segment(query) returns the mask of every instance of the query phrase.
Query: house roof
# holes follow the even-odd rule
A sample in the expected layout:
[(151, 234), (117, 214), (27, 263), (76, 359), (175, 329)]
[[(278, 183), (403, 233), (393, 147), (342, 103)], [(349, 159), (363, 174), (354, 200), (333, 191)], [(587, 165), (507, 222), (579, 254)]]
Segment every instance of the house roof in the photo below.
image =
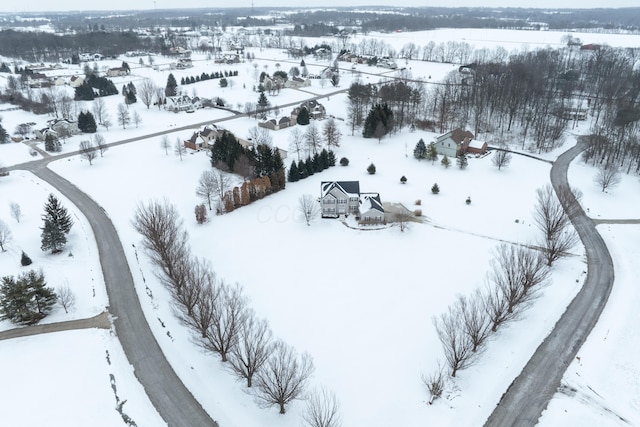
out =
[(439, 142), (448, 138), (452, 139), (456, 144), (461, 144), (466, 138), (470, 138), (471, 140), (475, 137), (471, 132), (466, 130), (462, 130), (461, 128), (457, 128), (442, 135), (435, 139)]
[(469, 143), (469, 147), (472, 148), (482, 149), (486, 144), (486, 142), (478, 140), (473, 140)]
[(368, 193), (363, 195), (362, 209), (361, 210), (365, 212), (369, 210), (376, 210), (384, 214), (384, 208), (378, 193)]
[(359, 181), (322, 181), (321, 184), (321, 192), (322, 198), (329, 193), (335, 188), (349, 195), (360, 196)]

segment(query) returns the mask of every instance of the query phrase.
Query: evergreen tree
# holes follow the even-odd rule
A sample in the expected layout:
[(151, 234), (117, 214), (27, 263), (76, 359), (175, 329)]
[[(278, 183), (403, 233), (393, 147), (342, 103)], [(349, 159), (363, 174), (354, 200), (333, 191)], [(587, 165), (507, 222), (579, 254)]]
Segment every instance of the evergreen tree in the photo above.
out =
[(8, 142), (9, 140), (9, 136), (7, 132), (0, 122), (0, 144), (3, 144)]
[(95, 95), (93, 89), (86, 80), (82, 85), (76, 87), (74, 94), (74, 99), (79, 100), (91, 100), (95, 99)]
[(413, 152), (414, 157), (419, 160), (423, 159), (426, 157), (426, 153), (427, 151), (425, 143), (422, 138), (421, 138), (416, 145)]
[(295, 160), (293, 160), (289, 169), (288, 174), (288, 181), (291, 182), (295, 182), (299, 180), (300, 178), (298, 169)]
[(439, 187), (437, 183), (434, 183), (434, 184), (431, 189), (432, 193), (434, 194), (438, 194), (440, 191)]
[(311, 176), (314, 175), (315, 171), (314, 165), (312, 160), (309, 156), (306, 160), (305, 164), (306, 170), (306, 174), (307, 176)]
[(31, 325), (36, 323), (50, 313), (53, 306), (56, 302), (57, 297), (53, 289), (46, 286), (44, 275), (42, 271), (38, 272), (32, 270), (21, 275), (16, 279), (11, 276), (3, 277), (0, 286), (0, 319), (7, 319), (16, 324)]
[(269, 102), (264, 92), (260, 92), (260, 93), (257, 104), (263, 109), (265, 109), (269, 104)]
[(387, 104), (376, 104), (370, 110), (365, 120), (363, 128), (363, 137), (368, 138), (375, 137), (380, 139), (391, 131), (394, 125), (393, 117), (393, 113)]
[(43, 216), (44, 225), (41, 230), (41, 249), (44, 251), (51, 250), (52, 253), (60, 253), (67, 241), (66, 234), (68, 234), (73, 224), (71, 217), (55, 196), (50, 194), (48, 201), (45, 205), (45, 213)]
[(321, 158), (319, 153), (315, 153), (312, 158), (312, 162), (314, 173), (318, 173), (322, 171), (323, 169), (321, 161)]
[(297, 124), (302, 125), (308, 125), (310, 122), (310, 118), (309, 111), (304, 107), (302, 107), (299, 112), (296, 119)]
[(328, 153), (326, 149), (323, 149), (320, 154), (320, 164), (321, 170), (324, 170), (329, 168), (329, 162)]
[(447, 155), (445, 154), (441, 161), (441, 165), (448, 169), (449, 168), (451, 164), (449, 159)]
[(88, 111), (85, 115), (86, 124), (86, 128), (85, 132), (90, 133), (95, 133), (97, 130), (97, 125), (94, 117), (92, 113)]
[(85, 132), (86, 122), (86, 116), (83, 110), (78, 114), (77, 123), (78, 129), (83, 132)]
[(175, 78), (171, 72), (168, 77), (167, 82), (165, 89), (165, 95), (168, 96), (176, 96), (177, 94), (177, 83)]
[(307, 171), (306, 165), (305, 161), (301, 160), (298, 163), (298, 165), (299, 179), (303, 179), (307, 177), (308, 176)]
[(48, 133), (45, 137), (45, 150), (49, 152), (57, 152), (61, 151), (61, 145), (57, 137), (50, 133)]
[(432, 161), (432, 165), (438, 158), (438, 153), (434, 142), (430, 143), (427, 149), (426, 157), (427, 159)]
[(335, 153), (331, 150), (329, 150), (328, 153), (328, 163), (329, 167), (331, 167), (335, 166), (336, 162), (336, 158)]
[(463, 170), (468, 166), (468, 161), (465, 155), (460, 155), (462, 156), (458, 156), (456, 160), (458, 167)]
[(21, 261), (21, 265), (23, 266), (27, 266), (32, 264), (32, 261), (30, 257), (23, 251), (22, 250)]
[(368, 173), (373, 175), (374, 174), (376, 173), (376, 166), (372, 163), (368, 166), (367, 171)]

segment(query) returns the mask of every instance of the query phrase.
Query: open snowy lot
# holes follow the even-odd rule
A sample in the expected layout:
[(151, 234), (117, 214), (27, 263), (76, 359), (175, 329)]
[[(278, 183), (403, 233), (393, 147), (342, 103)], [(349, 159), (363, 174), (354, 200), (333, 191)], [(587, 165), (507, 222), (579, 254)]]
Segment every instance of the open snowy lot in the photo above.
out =
[[(178, 375), (222, 427), (259, 425), (298, 426), (304, 404), (296, 401), (284, 417), (274, 409), (261, 409), (213, 355), (203, 353), (173, 315), (168, 296), (156, 279), (144, 253), (135, 253), (141, 239), (129, 224), (137, 204), (165, 198), (178, 207), (189, 233), (193, 254), (209, 259), (222, 279), (242, 285), (256, 314), (267, 319), (276, 337), (313, 356), (316, 371), (311, 384), (324, 386), (338, 394), (345, 426), (481, 426), (512, 380), (554, 324), (585, 278), (583, 252), (578, 246), (571, 257), (558, 263), (540, 299), (520, 320), (499, 331), (475, 366), (460, 372), (448, 395), (430, 406), (420, 376), (433, 370), (442, 353), (432, 322), (458, 296), (484, 284), (492, 249), (501, 242), (531, 243), (539, 236), (532, 220), (536, 189), (548, 182), (550, 164), (515, 155), (509, 167), (498, 171), (488, 158), (471, 158), (465, 171), (413, 159), (412, 150), (421, 137), (428, 144), (435, 134), (405, 131), (380, 141), (363, 139), (340, 122), (343, 139), (335, 157), (349, 157), (349, 167), (335, 167), (288, 186), (286, 190), (223, 216), (212, 216), (206, 225), (197, 226), (192, 209), (201, 202), (194, 193), (201, 172), (211, 167), (205, 152), (189, 153), (182, 160), (161, 148), (159, 136), (112, 148), (91, 165), (77, 156), (55, 162), (49, 166), (93, 197), (109, 214), (120, 234), (149, 324)], [(0, 402), (10, 402), (14, 410), (0, 412), (0, 424), (14, 424), (32, 405), (27, 396), (35, 380), (47, 393), (50, 417), (30, 420), (19, 425), (94, 425), (99, 418), (106, 426), (120, 423), (108, 374), (115, 373), (120, 399), (129, 399), (123, 410), (140, 425), (160, 425), (161, 421), (136, 382), (117, 342), (107, 331), (74, 331), (0, 343), (0, 374), (12, 384), (11, 395), (0, 394)], [(632, 307), (640, 301), (630, 285), (635, 235), (630, 226), (601, 227), (616, 263), (616, 284), (606, 314), (563, 381), (581, 391), (573, 397), (558, 396), (543, 417), (542, 425), (619, 425), (614, 416), (597, 416), (605, 408), (638, 424), (637, 388), (638, 366), (633, 362)], [(14, 236), (7, 253), (0, 253), (0, 273), (18, 275), (20, 250), (25, 250), (45, 272), (50, 286), (68, 282), (78, 298), (75, 310), (67, 315), (59, 306), (45, 322), (91, 317), (108, 306), (90, 226), (65, 199), (61, 199), (77, 220), (65, 253), (52, 256), (39, 251), (40, 215), (50, 188), (27, 173), (15, 172), (0, 180), (0, 217), (9, 224)], [(304, 194), (319, 195), (321, 180), (359, 180), (362, 191), (378, 191), (384, 202), (400, 202), (411, 210), (422, 209), (424, 223), (413, 223), (404, 233), (397, 227), (363, 231), (351, 229), (334, 220), (317, 220), (308, 228), (297, 212), (298, 198)], [(113, 118), (121, 96), (105, 97), (115, 125), (100, 131), (108, 143), (191, 125), (232, 117), (232, 112), (210, 109), (176, 115), (137, 103), (129, 108), (140, 113), (142, 123), (122, 129)], [(595, 218), (638, 218), (638, 207), (631, 195), (637, 193), (638, 178), (626, 176), (621, 184), (602, 195), (592, 181), (594, 169), (575, 162), (569, 173), (570, 183), (584, 192), (583, 204)], [(408, 41), (462, 39), (485, 46), (503, 45), (507, 48), (556, 46), (564, 33), (461, 31), (378, 35), (399, 49)], [(257, 98), (253, 64), (215, 65), (203, 57), (190, 69), (174, 72), (175, 78), (237, 67), (240, 74), (232, 88), (220, 89), (216, 80), (184, 86), (185, 94), (224, 97), (234, 107)], [(413, 76), (436, 81), (458, 66), (410, 61)], [(0, 145), (0, 162), (8, 166), (33, 159), (25, 143)], [(277, 61), (284, 71), (300, 61), (289, 62), (281, 51), (256, 51), (258, 69), (273, 72)], [(29, 362), (25, 355), (48, 354), (42, 371), (33, 370), (29, 381), (13, 375), (15, 365)], [(133, 67), (132, 76), (114, 80), (117, 86), (148, 77), (163, 87), (169, 72)], [(361, 74), (344, 72), (340, 88), (347, 88), (353, 79), (378, 81), (385, 70), (358, 65)], [(320, 101), (338, 118), (346, 117), (346, 95), (338, 93)], [(34, 117), (19, 111), (2, 112), (6, 129), (31, 119), (43, 125), (48, 117)], [(241, 117), (219, 124), (245, 138), (255, 120)], [(298, 102), (311, 94), (286, 89), (270, 100), (275, 106)], [(275, 145), (288, 150), (290, 129), (272, 133)], [(8, 203), (18, 201), (25, 216), (18, 225), (10, 216)], [(337, 89), (316, 83), (305, 91), (323, 96)], [(63, 152), (76, 150), (84, 136), (75, 136), (63, 144)], [(168, 134), (172, 143), (190, 137), (190, 129)], [(442, 192), (434, 196), (429, 189), (436, 181)], [(327, 65), (307, 63), (311, 73)], [(371, 162), (378, 168), (374, 176), (365, 171)], [(586, 417), (565, 419), (565, 410)], [(602, 395), (601, 400), (586, 391), (588, 385)], [(619, 39), (594, 33), (613, 44)], [(584, 42), (604, 42), (580, 34)], [(290, 152), (284, 164), (289, 166), (296, 153)], [(569, 136), (562, 150), (575, 142)], [(111, 356), (113, 365), (107, 365), (106, 350)], [(81, 414), (69, 420), (65, 413)], [(0, 322), (0, 330), (12, 325)]]

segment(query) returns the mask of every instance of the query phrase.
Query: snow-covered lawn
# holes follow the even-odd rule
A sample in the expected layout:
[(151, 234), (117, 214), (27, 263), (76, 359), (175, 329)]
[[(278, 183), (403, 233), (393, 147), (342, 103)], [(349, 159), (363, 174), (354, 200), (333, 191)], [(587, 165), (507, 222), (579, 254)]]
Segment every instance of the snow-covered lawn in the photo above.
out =
[[(496, 335), (476, 365), (460, 373), (446, 397), (429, 407), (420, 376), (433, 370), (442, 353), (432, 322), (456, 297), (484, 284), (492, 249), (502, 241), (530, 243), (538, 236), (532, 218), (536, 189), (549, 182), (549, 163), (515, 155), (509, 167), (499, 171), (491, 165), (491, 157), (470, 159), (467, 171), (413, 159), (412, 151), (420, 137), (428, 144), (435, 134), (404, 131), (378, 142), (351, 135), (345, 123), (339, 120), (344, 139), (335, 156), (350, 158), (349, 167), (336, 167), (288, 186), (284, 191), (198, 226), (193, 214), (198, 176), (211, 166), (205, 152), (187, 154), (182, 161), (170, 151), (166, 155), (157, 137), (113, 148), (91, 165), (78, 156), (54, 162), (49, 166), (92, 196), (112, 218), (122, 240), (148, 321), (170, 362), (206, 410), (224, 427), (259, 425), (298, 426), (303, 403), (295, 402), (284, 417), (272, 409), (261, 409), (213, 355), (204, 354), (174, 317), (167, 293), (159, 284), (144, 253), (135, 253), (141, 239), (129, 224), (138, 203), (166, 197), (182, 214), (194, 254), (209, 259), (222, 280), (241, 283), (257, 316), (267, 318), (276, 336), (313, 357), (316, 369), (312, 385), (323, 385), (338, 394), (346, 426), (423, 426), (480, 426), (583, 283), (585, 266), (582, 248), (555, 266), (552, 279), (530, 311)], [(94, 413), (106, 410), (105, 425), (118, 425), (114, 396), (110, 391), (105, 349), (112, 355), (120, 398), (129, 400), (123, 409), (140, 425), (159, 425), (158, 416), (144, 397), (114, 338), (102, 331), (78, 331), (4, 342), (0, 342), (0, 373), (4, 379), (26, 355), (88, 345), (93, 352), (88, 362), (80, 351), (58, 355), (52, 351), (47, 371), (36, 376), (53, 407), (46, 425), (85, 425), (92, 422), (54, 415), (58, 406), (85, 412), (82, 399), (66, 399), (82, 388), (84, 400), (96, 401)], [(75, 311), (67, 315), (58, 307), (46, 322), (93, 316), (108, 305), (90, 226), (64, 198), (60, 198), (76, 219), (66, 251), (56, 257), (40, 252), (40, 213), (51, 189), (28, 173), (15, 171), (0, 180), (0, 217), (9, 224), (14, 236), (7, 253), (0, 253), (0, 274), (19, 274), (20, 250), (25, 250), (44, 271), (51, 286), (69, 282), (78, 299)], [(308, 228), (297, 213), (298, 198), (304, 194), (319, 195), (321, 180), (359, 180), (362, 191), (378, 191), (384, 202), (401, 202), (410, 210), (421, 209), (425, 220), (402, 233), (398, 227), (364, 231), (352, 230), (334, 220), (317, 220)], [(100, 131), (109, 142), (231, 116), (227, 111), (209, 109), (177, 114), (145, 108), (140, 102), (129, 107), (142, 115), (142, 124), (121, 129), (115, 122), (116, 107), (122, 97), (105, 97), (114, 127)], [(636, 193), (637, 177), (625, 177), (623, 183), (602, 197), (592, 181), (593, 169), (574, 162), (569, 175), (572, 185), (584, 191), (584, 203), (594, 217), (619, 218), (638, 216), (638, 208), (623, 196)], [(191, 70), (175, 71), (176, 78), (238, 67), (240, 74), (232, 88), (218, 89), (216, 80), (183, 87), (187, 95), (221, 96), (234, 105), (257, 100), (253, 65), (247, 62), (236, 66), (214, 65), (201, 58)], [(614, 343), (630, 351), (616, 353), (611, 333), (612, 350), (584, 346), (582, 363), (596, 355), (613, 366), (610, 378), (628, 371), (637, 378), (630, 356), (636, 346), (620, 338)], [(480, 35), (469, 29), (455, 36), (487, 40), (544, 37), (539, 43), (558, 43), (563, 33), (525, 32)], [(457, 66), (412, 61), (408, 66), (415, 77), (439, 79)], [(0, 145), (0, 162), (9, 166), (32, 159), (25, 144)], [(292, 66), (281, 51), (256, 51), (260, 70), (275, 71), (274, 60)], [(347, 88), (355, 78), (377, 82), (382, 69), (358, 65), (363, 75), (344, 73), (340, 87)], [(632, 233), (607, 238), (616, 258), (632, 263), (626, 243)], [(47, 118), (11, 111), (3, 113), (3, 125), (10, 130), (26, 120), (44, 122)], [(338, 118), (346, 118), (346, 96), (342, 94), (319, 100)], [(245, 138), (255, 120), (243, 118), (222, 122), (222, 126)], [(75, 377), (75, 368), (90, 363), (92, 373), (67, 380), (68, 394), (59, 393), (58, 371)], [(32, 400), (14, 400), (15, 412), (0, 411), (0, 424), (14, 423)], [(148, 77), (164, 87), (168, 73), (134, 67), (133, 80)], [(282, 105), (309, 97), (309, 93), (287, 90), (269, 101)], [(288, 150), (290, 129), (271, 133), (277, 146)], [(19, 202), (25, 216), (18, 225), (9, 215), (10, 201)], [(32, 387), (11, 377), (12, 393), (24, 397)], [(305, 91), (325, 95), (337, 89), (315, 83)], [(406, 33), (387, 36), (399, 50), (409, 39)], [(85, 136), (76, 136), (66, 142), (62, 151), (73, 151)], [(619, 302), (623, 309), (639, 302), (635, 292)], [(188, 139), (190, 130), (169, 134), (171, 141)], [(548, 426), (556, 424), (560, 410), (544, 416)], [(627, 408), (606, 404), (634, 421)], [(436, 181), (442, 192), (434, 196), (429, 189)], [(565, 147), (546, 157), (551, 159), (575, 140), (568, 136)], [(374, 176), (365, 171), (371, 162), (378, 168)], [(313, 74), (323, 65), (307, 63)], [(631, 400), (627, 407), (638, 410), (638, 402)], [(290, 152), (285, 162), (288, 167), (295, 154)], [(619, 305), (612, 295), (611, 312)], [(12, 327), (6, 322), (0, 322), (0, 330)], [(619, 321), (611, 317), (609, 330)], [(43, 425), (39, 420), (24, 425)], [(84, 379), (89, 385), (75, 384)]]

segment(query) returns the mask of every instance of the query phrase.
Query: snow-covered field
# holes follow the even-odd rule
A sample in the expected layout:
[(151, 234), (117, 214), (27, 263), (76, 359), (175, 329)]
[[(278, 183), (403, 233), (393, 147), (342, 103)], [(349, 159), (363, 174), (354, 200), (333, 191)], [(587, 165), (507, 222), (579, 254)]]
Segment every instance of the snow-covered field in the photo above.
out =
[[(527, 243), (538, 235), (531, 219), (536, 189), (548, 182), (550, 164), (515, 155), (509, 167), (499, 171), (491, 165), (491, 157), (470, 159), (467, 171), (413, 159), (411, 151), (420, 137), (429, 143), (435, 134), (405, 131), (379, 142), (353, 136), (341, 121), (343, 141), (335, 156), (350, 158), (349, 167), (335, 167), (291, 185), (279, 193), (198, 226), (193, 215), (199, 174), (210, 167), (206, 153), (189, 153), (182, 161), (171, 152), (165, 155), (158, 136), (111, 149), (91, 165), (77, 156), (51, 163), (50, 167), (92, 196), (106, 210), (120, 233), (147, 317), (162, 348), (183, 381), (222, 427), (263, 425), (298, 426), (304, 404), (296, 401), (284, 417), (272, 409), (260, 409), (214, 356), (202, 353), (173, 315), (166, 292), (160, 287), (144, 254), (136, 261), (134, 247), (141, 240), (129, 224), (137, 203), (167, 197), (182, 213), (194, 254), (208, 258), (222, 279), (240, 283), (259, 317), (267, 318), (276, 336), (313, 357), (316, 369), (312, 383), (333, 390), (340, 400), (345, 426), (421, 426), (481, 426), (512, 380), (559, 317), (583, 281), (585, 265), (581, 246), (571, 258), (558, 263), (539, 301), (518, 320), (496, 334), (477, 364), (460, 373), (447, 396), (429, 407), (420, 376), (433, 370), (442, 352), (431, 320), (457, 297), (483, 285), (492, 249), (502, 241)], [(102, 425), (119, 425), (108, 374), (115, 373), (120, 399), (129, 399), (123, 409), (140, 425), (161, 425), (158, 417), (133, 376), (118, 343), (106, 331), (76, 331), (0, 342), (0, 371), (13, 387), (1, 387), (0, 402), (11, 402), (11, 411), (0, 411), (0, 424), (28, 426), (45, 425), (80, 426), (106, 420)], [(637, 225), (600, 226), (616, 260), (616, 286), (605, 315), (564, 380), (582, 391), (590, 384), (603, 400), (561, 396), (554, 400), (542, 420), (543, 425), (619, 425), (613, 417), (596, 418), (598, 423), (573, 421), (593, 418), (565, 418), (565, 411), (592, 416), (605, 406), (631, 422), (638, 422), (637, 380), (639, 371), (633, 359), (632, 323), (634, 303), (640, 302), (631, 282)], [(59, 307), (44, 323), (92, 316), (108, 305), (94, 241), (86, 220), (65, 200), (76, 221), (67, 250), (56, 256), (41, 253), (39, 241), (42, 206), (52, 189), (24, 171), (0, 179), (0, 216), (15, 234), (7, 253), (0, 253), (0, 275), (20, 274), (19, 255), (25, 249), (53, 286), (68, 282), (79, 298), (74, 311), (68, 315)], [(320, 180), (359, 180), (362, 191), (377, 191), (384, 202), (400, 202), (410, 209), (422, 209), (425, 221), (402, 232), (397, 226), (375, 231), (352, 230), (334, 220), (317, 220), (308, 228), (297, 214), (298, 198), (304, 194), (319, 195)], [(584, 192), (583, 204), (595, 218), (640, 218), (635, 198), (638, 177), (624, 176), (622, 184), (603, 195), (592, 181), (595, 170), (575, 162), (569, 173), (570, 183)], [(114, 117), (119, 96), (105, 98), (115, 126), (101, 132), (109, 142), (229, 116), (226, 112), (209, 109), (177, 114), (133, 104), (143, 120), (139, 127), (118, 128)], [(184, 87), (188, 95), (221, 96), (235, 105), (257, 97), (252, 63), (218, 66), (204, 59), (185, 71), (173, 71), (176, 78), (218, 70), (239, 69), (234, 88), (220, 89), (215, 80)], [(491, 46), (488, 41), (558, 44), (563, 33), (464, 30), (454, 36)], [(36, 380), (51, 409), (49, 417), (24, 421), (19, 417), (33, 402), (25, 397)], [(32, 160), (25, 144), (0, 145), (0, 163), (10, 165)], [(411, 61), (412, 74), (440, 79), (456, 66)], [(275, 61), (288, 65), (282, 52), (256, 50), (260, 70), (275, 71)], [(3, 125), (10, 130), (23, 121), (36, 121), (43, 125), (48, 117), (34, 117), (19, 111), (3, 112)], [(30, 362), (26, 355), (47, 354), (45, 366), (18, 377), (14, 365)], [(344, 93), (320, 101), (338, 118), (347, 116)], [(244, 118), (223, 122), (222, 126), (244, 138), (256, 120)], [(384, 36), (399, 49), (408, 41), (425, 40), (426, 34), (403, 33)], [(134, 67), (133, 80), (148, 76), (164, 87), (168, 73)], [(280, 105), (305, 99), (310, 94), (287, 90), (269, 100)], [(8, 213), (11, 200), (19, 203), (25, 216), (18, 225)], [(290, 130), (273, 132), (274, 144), (287, 150)], [(325, 95), (337, 89), (314, 83), (309, 92)], [(76, 150), (81, 136), (66, 141), (63, 151)], [(190, 137), (189, 130), (170, 134), (171, 141)], [(355, 75), (344, 73), (340, 87), (347, 88)], [(551, 158), (575, 142), (570, 136)], [(372, 161), (377, 167), (376, 175), (367, 175), (366, 168)], [(363, 73), (379, 73), (385, 70), (360, 66)], [(442, 190), (436, 197), (429, 190), (436, 181)], [(307, 63), (312, 73), (327, 65)], [(152, 299), (144, 290), (143, 276), (153, 293)], [(453, 37), (443, 30), (428, 37)], [(381, 77), (364, 74), (358, 78), (376, 81)], [(584, 42), (604, 42), (581, 36)], [(296, 155), (289, 152), (287, 167)], [(113, 365), (106, 364), (107, 349)], [(2, 321), (0, 330), (11, 327)]]

